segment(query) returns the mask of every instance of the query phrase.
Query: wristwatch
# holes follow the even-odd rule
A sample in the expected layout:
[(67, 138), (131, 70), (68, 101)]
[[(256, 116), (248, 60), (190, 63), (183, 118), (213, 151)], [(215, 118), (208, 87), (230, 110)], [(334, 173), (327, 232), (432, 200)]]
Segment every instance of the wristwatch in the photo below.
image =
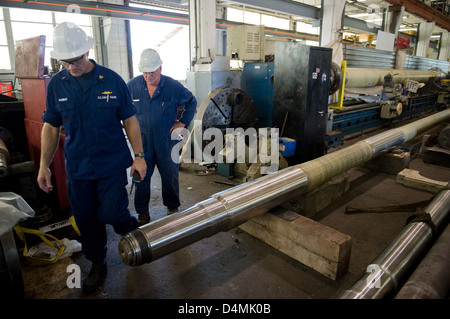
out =
[(144, 158), (144, 152), (140, 152), (134, 155), (136, 156), (134, 157), (139, 158), (137, 157), (141, 158)]

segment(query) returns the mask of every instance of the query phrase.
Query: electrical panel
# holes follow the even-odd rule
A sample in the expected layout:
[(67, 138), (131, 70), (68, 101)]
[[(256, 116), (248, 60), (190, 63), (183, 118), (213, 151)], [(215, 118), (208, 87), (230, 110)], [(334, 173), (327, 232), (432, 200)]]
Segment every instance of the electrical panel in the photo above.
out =
[(261, 62), (264, 61), (264, 43), (265, 39), (264, 30), (264, 26), (236, 26), (227, 28), (227, 56), (233, 59), (237, 59), (245, 61), (257, 61)]

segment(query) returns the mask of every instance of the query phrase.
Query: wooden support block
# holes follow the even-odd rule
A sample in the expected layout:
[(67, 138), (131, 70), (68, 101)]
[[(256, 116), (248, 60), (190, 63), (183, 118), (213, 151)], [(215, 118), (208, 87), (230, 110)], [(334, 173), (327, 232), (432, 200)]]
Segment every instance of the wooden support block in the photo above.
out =
[(389, 152), (381, 155), (367, 162), (364, 166), (369, 169), (384, 173), (395, 175), (404, 169), (409, 167), (410, 159), (410, 152), (397, 151), (395, 152)]
[(250, 234), (296, 260), (329, 278), (336, 280), (348, 271), (351, 251), (352, 240), (350, 236), (342, 233), (296, 213), (289, 211), (280, 214), (267, 213), (252, 219), (239, 226), (239, 228)]
[(449, 182), (438, 181), (421, 176), (419, 172), (415, 170), (405, 169), (398, 173), (396, 178), (396, 182), (404, 185), (410, 187), (426, 191), (433, 193), (437, 193), (446, 186)]
[(333, 177), (330, 181), (329, 181), (307, 193), (301, 195), (282, 204), (282, 207), (310, 218), (317, 214), (317, 213), (336, 200), (342, 197), (350, 188), (349, 174), (343, 173)]

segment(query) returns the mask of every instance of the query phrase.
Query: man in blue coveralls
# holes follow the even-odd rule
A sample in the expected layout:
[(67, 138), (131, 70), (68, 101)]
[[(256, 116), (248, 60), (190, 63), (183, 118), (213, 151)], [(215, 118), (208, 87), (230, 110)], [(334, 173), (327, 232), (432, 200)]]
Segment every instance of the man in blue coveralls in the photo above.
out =
[[(140, 226), (150, 221), (149, 208), (151, 179), (156, 164), (161, 177), (163, 204), (168, 208), (168, 214), (177, 212), (180, 205), (179, 192), (179, 163), (174, 162), (171, 157), (172, 147), (178, 147), (179, 140), (171, 138), (172, 133), (189, 125), (196, 111), (197, 101), (193, 94), (179, 82), (167, 76), (161, 74), (162, 68), (162, 61), (157, 51), (150, 49), (146, 49), (140, 54), (139, 71), (144, 73), (127, 82), (137, 112), (136, 116), (140, 126), (147, 169), (147, 173), (144, 179), (137, 187), (134, 202)], [(178, 116), (178, 107), (183, 107), (183, 112)]]
[[(111, 224), (118, 234), (124, 235), (138, 227), (137, 219), (132, 217), (128, 209), (128, 194), (126, 188), (128, 181), (127, 170), (131, 165), (131, 174), (138, 170), (143, 180), (146, 173), (146, 163), (143, 157), (143, 149), (139, 125), (135, 116), (135, 109), (125, 82), (117, 73), (98, 64), (93, 60), (88, 58), (89, 50), (94, 46), (94, 40), (75, 24), (64, 22), (56, 26), (53, 32), (53, 49), (50, 54), (63, 65), (64, 69), (53, 76), (48, 85), (46, 109), (42, 117), (44, 123), (42, 131), (40, 164), (37, 181), (43, 191), (48, 192), (53, 189), (49, 167), (59, 142), (60, 128), (64, 127), (64, 148), (69, 198), (77, 226), (81, 233), (83, 252), (92, 265), (89, 275), (83, 283), (83, 291), (90, 294), (101, 285), (106, 276), (106, 266), (107, 238), (105, 224)], [(131, 155), (123, 129), (124, 129), (135, 154), (135, 160)]]

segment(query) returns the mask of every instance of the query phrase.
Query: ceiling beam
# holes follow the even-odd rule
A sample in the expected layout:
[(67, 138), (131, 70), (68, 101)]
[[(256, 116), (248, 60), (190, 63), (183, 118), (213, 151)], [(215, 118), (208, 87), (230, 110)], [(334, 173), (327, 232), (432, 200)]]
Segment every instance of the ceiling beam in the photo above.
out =
[(418, 0), (384, 0), (393, 5), (404, 6), (406, 11), (424, 19), (429, 22), (435, 22), (437, 26), (438, 26), (446, 30), (450, 31), (450, 19), (446, 16), (440, 12), (434, 9), (422, 2)]
[(126, 19), (149, 20), (153, 21), (187, 25), (189, 24), (188, 14), (183, 14), (138, 8), (124, 5), (120, 5), (90, 1), (69, 0), (67, 1), (62, 0), (50, 1), (44, 0), (40, 1), (24, 0), (8, 0), (4, 1), (0, 1), (0, 7), (10, 7), (61, 12), (77, 13), (98, 16), (120, 18)]
[(295, 15), (309, 18), (314, 19), (318, 19), (320, 16), (320, 9), (309, 5), (297, 2), (282, 0), (272, 1), (274, 0), (225, 0), (221, 2), (228, 2), (240, 5), (249, 6), (256, 8), (265, 10), (269, 10), (286, 14), (291, 15)]

